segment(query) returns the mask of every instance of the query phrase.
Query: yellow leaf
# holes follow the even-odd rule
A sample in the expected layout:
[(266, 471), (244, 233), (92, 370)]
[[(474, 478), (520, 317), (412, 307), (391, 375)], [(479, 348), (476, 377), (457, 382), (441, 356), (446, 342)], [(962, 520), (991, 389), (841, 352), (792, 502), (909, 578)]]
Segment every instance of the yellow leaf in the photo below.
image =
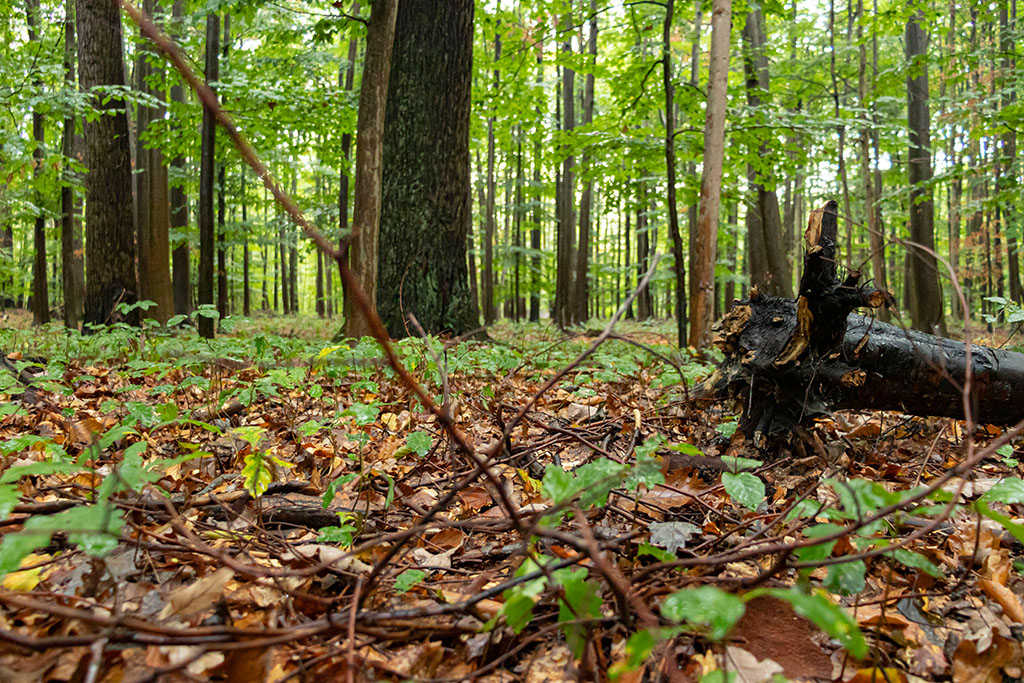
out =
[[(38, 585), (42, 578), (42, 572), (44, 568), (40, 566), (28, 570), (13, 572), (4, 577), (0, 585), (7, 590), (18, 591), (31, 591)], [(35, 565), (52, 559), (50, 555), (44, 555), (30, 554), (21, 560), (20, 565), (22, 567)]]

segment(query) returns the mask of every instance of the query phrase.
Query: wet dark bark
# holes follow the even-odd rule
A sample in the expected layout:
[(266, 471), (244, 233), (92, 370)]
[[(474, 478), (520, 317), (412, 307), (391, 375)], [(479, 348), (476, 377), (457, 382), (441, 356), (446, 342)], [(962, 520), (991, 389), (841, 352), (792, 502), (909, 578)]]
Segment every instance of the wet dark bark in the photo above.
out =
[[(214, 251), (215, 247), (214, 194), (215, 148), (216, 125), (212, 111), (204, 105), (201, 141), (199, 203), (199, 216), (200, 250), (197, 299), (199, 306), (214, 304)], [(218, 79), (219, 53), (219, 17), (212, 13), (207, 16), (206, 31), (206, 80), (208, 84)], [(213, 338), (215, 331), (214, 319), (200, 314), (198, 321), (199, 334), (206, 338)]]
[(442, 4), (420, 0), (403, 0), (398, 9), (383, 139), (383, 166), (380, 241), (389, 246), (379, 253), (378, 311), (391, 336), (406, 336), (406, 315), (414, 313), (422, 327), (431, 334), (448, 330), (458, 335), (474, 328), (469, 289), (466, 247), (470, 225), (469, 132), (472, 66), (473, 0), (448, 0)]
[(838, 409), (873, 409), (898, 411), (911, 414), (965, 418), (962, 390), (969, 361), (973, 372), (970, 395), (971, 416), (977, 422), (1008, 424), (1024, 419), (1024, 354), (972, 346), (969, 352), (964, 343), (896, 327), (852, 312), (856, 308), (894, 304), (889, 293), (859, 285), (859, 273), (853, 272), (841, 283), (836, 278), (836, 202), (812, 212), (806, 237), (807, 247), (798, 300), (761, 295), (755, 288), (748, 299), (738, 304), (716, 327), (716, 344), (727, 357), (701, 389), (704, 394), (719, 397), (728, 396), (743, 402), (742, 430), (757, 442), (789, 431), (793, 426)]
[[(116, 308), (120, 303), (133, 304), (136, 300), (135, 241), (131, 191), (131, 162), (127, 115), (124, 100), (114, 97), (107, 99), (97, 97), (93, 104), (107, 114), (86, 121), (84, 128), (87, 202), (86, 207), (86, 252), (87, 276), (83, 318), (85, 323), (104, 324), (120, 319), (135, 323), (138, 319), (137, 311), (119, 319)], [(78, 0), (76, 15), (80, 77), (80, 88), (85, 92), (98, 85), (125, 86), (121, 22), (118, 8), (114, 4), (100, 0)]]

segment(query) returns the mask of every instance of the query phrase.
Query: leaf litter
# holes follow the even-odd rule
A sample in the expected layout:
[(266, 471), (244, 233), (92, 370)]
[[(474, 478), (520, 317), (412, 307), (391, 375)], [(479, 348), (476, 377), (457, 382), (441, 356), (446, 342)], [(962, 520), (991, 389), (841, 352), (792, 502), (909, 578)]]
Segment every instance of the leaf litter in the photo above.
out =
[[(2, 374), (0, 570), (0, 664), (14, 679), (81, 680), (523, 680), (691, 680), (733, 674), (743, 681), (770, 680), (776, 673), (796, 680), (997, 680), (1024, 675), (1020, 508), (1024, 497), (1014, 445), (995, 427), (883, 413), (845, 413), (817, 421), (798, 438), (758, 453), (736, 431), (734, 406), (694, 404), (693, 386), (711, 367), (672, 351), (655, 328), (627, 324), (630, 343), (612, 338), (583, 363), (571, 364), (592, 337), (566, 337), (548, 328), (498, 326), (490, 342), (411, 339), (395, 344), (397, 355), (474, 450), (469, 455), (388, 366), (375, 342), (324, 344), (326, 328), (292, 321), (272, 334), (262, 322), (205, 344), (187, 332), (114, 328), (91, 336), (3, 332), (7, 359), (21, 374)], [(565, 375), (516, 420), (546, 380)], [(987, 455), (967, 470), (957, 469), (978, 449)]]

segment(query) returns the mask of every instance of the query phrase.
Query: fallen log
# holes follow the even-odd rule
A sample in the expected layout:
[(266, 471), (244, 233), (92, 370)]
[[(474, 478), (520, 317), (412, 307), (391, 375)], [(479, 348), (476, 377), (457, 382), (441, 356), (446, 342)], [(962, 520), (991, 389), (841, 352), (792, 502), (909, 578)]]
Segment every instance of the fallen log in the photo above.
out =
[(836, 203), (832, 201), (812, 212), (805, 237), (806, 249), (799, 296), (794, 300), (760, 295), (755, 286), (746, 300), (739, 301), (715, 327), (714, 342), (726, 357), (700, 389), (701, 396), (716, 398), (732, 398), (742, 402), (741, 430), (757, 443), (838, 409), (868, 409), (897, 411), (913, 415), (964, 418), (964, 390), (969, 359), (972, 376), (968, 396), (972, 419), (977, 423), (1011, 424), (1024, 419), (1024, 354), (973, 345), (902, 328), (851, 312), (858, 307), (877, 307), (894, 303), (889, 293), (859, 285), (860, 273), (852, 272), (840, 283), (836, 276)]

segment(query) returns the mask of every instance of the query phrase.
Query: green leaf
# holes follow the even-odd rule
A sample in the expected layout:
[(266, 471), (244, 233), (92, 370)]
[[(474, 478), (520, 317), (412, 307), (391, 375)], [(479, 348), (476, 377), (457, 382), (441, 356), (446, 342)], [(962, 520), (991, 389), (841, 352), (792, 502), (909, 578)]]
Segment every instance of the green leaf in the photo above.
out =
[(571, 473), (565, 472), (558, 464), (549, 464), (545, 469), (545, 473), (542, 480), (541, 495), (551, 500), (554, 504), (559, 505), (572, 499), (579, 489), (578, 484)]
[[(831, 555), (837, 540), (833, 540), (814, 545), (798, 548), (796, 552), (798, 559), (803, 562), (817, 562), (832, 556)], [(843, 527), (833, 524), (820, 524), (808, 528), (804, 530), (804, 536), (810, 539), (825, 537), (840, 531)]]
[(905, 548), (896, 548), (886, 554), (891, 554), (893, 558), (908, 568), (920, 570), (935, 578), (941, 578), (945, 575), (942, 570), (924, 556), (918, 553), (910, 551)]
[(265, 493), (273, 479), (273, 475), (268, 465), (265, 453), (257, 448), (245, 455), (242, 473), (243, 477), (243, 485), (253, 497), (257, 498)]
[(745, 606), (740, 598), (712, 586), (702, 586), (682, 590), (671, 594), (662, 602), (660, 610), (663, 617), (672, 621), (699, 626), (709, 626), (709, 638), (714, 641), (723, 640), (745, 611)]
[(831, 565), (823, 585), (832, 592), (842, 595), (850, 595), (858, 593), (864, 589), (865, 583), (866, 566), (862, 559), (849, 562)]
[(529, 623), (532, 619), (533, 613), (534, 601), (532, 597), (519, 593), (516, 593), (506, 598), (505, 602), (501, 611), (504, 615), (509, 626), (515, 634), (520, 633)]
[[(868, 646), (856, 623), (846, 612), (820, 593), (807, 594), (794, 587), (790, 589), (768, 589), (766, 593), (790, 603), (796, 613), (810, 620), (830, 636), (838, 641), (856, 658), (863, 658), (868, 653)], [(744, 597), (750, 600), (760, 592), (753, 591)]]
[(756, 511), (757, 507), (765, 498), (765, 487), (763, 482), (756, 476), (748, 472), (742, 472), (738, 474), (723, 472), (722, 477), (722, 482), (726, 491), (735, 501), (748, 508)]
[(380, 411), (380, 407), (375, 405), (368, 405), (360, 403), (354, 403), (341, 413), (344, 416), (353, 416), (357, 425), (362, 426), (372, 424), (377, 418)]
[[(556, 575), (562, 585), (564, 598), (560, 601), (558, 623), (579, 619), (591, 618), (596, 619), (601, 616), (601, 600), (598, 584), (592, 581), (586, 581), (587, 569), (573, 568), (568, 570), (559, 570)], [(576, 623), (563, 626), (563, 632), (570, 648), (577, 658), (581, 657), (588, 641), (587, 636), (590, 629), (587, 624)]]
[(999, 482), (985, 493), (979, 499), (987, 503), (996, 502), (1007, 504), (1017, 504), (1024, 503), (1024, 481), (1020, 478), (1007, 478)]
[(755, 469), (763, 465), (763, 461), (755, 459), (733, 456), (721, 456), (721, 460), (728, 467), (730, 472), (736, 473), (744, 470)]
[(595, 505), (604, 506), (611, 490), (618, 487), (622, 483), (627, 467), (623, 464), (606, 458), (602, 458), (577, 468), (576, 473), (580, 495), (580, 507), (585, 510)]
[(678, 559), (675, 554), (661, 548), (659, 548), (649, 543), (644, 543), (640, 545), (637, 553), (637, 557), (641, 557), (647, 555), (652, 556), (660, 562), (671, 562)]
[(997, 522), (1019, 542), (1024, 543), (1024, 525), (1013, 521), (1012, 519), (993, 510), (981, 499), (975, 502), (973, 507), (981, 514)]
[(414, 452), (421, 457), (427, 456), (433, 444), (433, 438), (427, 432), (417, 431), (409, 434), (406, 439), (406, 445)]
[(408, 569), (396, 577), (394, 586), (396, 593), (403, 594), (422, 581), (427, 576), (424, 571), (416, 569)]
[(18, 488), (12, 484), (4, 484), (0, 486), (0, 519), (6, 519), (11, 513), (13, 509), (19, 502), (20, 492)]

